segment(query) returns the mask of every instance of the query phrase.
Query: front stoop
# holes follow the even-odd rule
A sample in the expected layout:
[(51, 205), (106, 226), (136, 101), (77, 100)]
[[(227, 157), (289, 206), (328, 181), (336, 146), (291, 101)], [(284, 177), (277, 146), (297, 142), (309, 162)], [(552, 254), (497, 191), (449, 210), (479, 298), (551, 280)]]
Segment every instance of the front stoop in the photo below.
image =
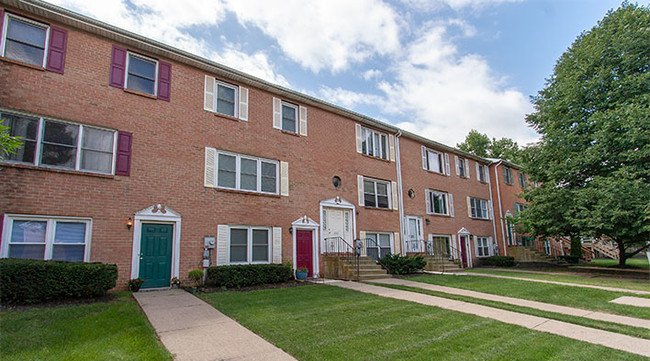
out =
[(359, 271), (357, 275), (356, 263), (347, 261), (344, 257), (330, 256), (325, 256), (325, 266), (324, 275), (326, 278), (347, 280), (361, 281), (385, 278), (389, 277), (386, 271), (379, 265), (369, 257), (359, 257)]

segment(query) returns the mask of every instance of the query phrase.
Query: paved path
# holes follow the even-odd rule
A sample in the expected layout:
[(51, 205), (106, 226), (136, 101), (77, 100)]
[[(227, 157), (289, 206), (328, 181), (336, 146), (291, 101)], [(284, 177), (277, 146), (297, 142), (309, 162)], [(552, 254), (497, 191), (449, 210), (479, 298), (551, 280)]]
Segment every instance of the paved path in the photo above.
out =
[(648, 298), (643, 298), (626, 296), (622, 296), (611, 301), (609, 302), (615, 303), (640, 307), (649, 307), (650, 309), (650, 299)]
[[(377, 283), (399, 285), (418, 288), (451, 294), (470, 297), (480, 299), (500, 302), (508, 304), (527, 307), (544, 311), (551, 312), (609, 322), (650, 329), (650, 320), (618, 315), (595, 311), (556, 305), (534, 301), (479, 292), (456, 288), (435, 285), (422, 282), (417, 282), (400, 279), (390, 278), (388, 279), (373, 280), (370, 282)], [(643, 299), (649, 301), (650, 303), (650, 299)]]
[(553, 281), (535, 279), (519, 277), (507, 276), (490, 274), (480, 273), (468, 272), (461, 275), (488, 277), (510, 279), (519, 280), (542, 283), (554, 284), (568, 286), (588, 288), (596, 289), (619, 292), (624, 292), (642, 295), (650, 295), (650, 291), (635, 290), (631, 289), (600, 286), (573, 283)]
[(455, 311), (492, 319), (505, 323), (517, 325), (531, 329), (604, 346), (644, 356), (650, 358), (650, 340), (620, 334), (530, 315), (459, 301), (444, 298), (360, 283), (345, 281), (329, 283), (332, 285), (385, 297), (409, 301)]
[(171, 353), (175, 355), (174, 360), (181, 361), (245, 360), (296, 360), (291, 356), (226, 316), (198, 298), (182, 290), (165, 290), (163, 291), (149, 291), (134, 293), (134, 296), (141, 306), (146, 314), (163, 344)]

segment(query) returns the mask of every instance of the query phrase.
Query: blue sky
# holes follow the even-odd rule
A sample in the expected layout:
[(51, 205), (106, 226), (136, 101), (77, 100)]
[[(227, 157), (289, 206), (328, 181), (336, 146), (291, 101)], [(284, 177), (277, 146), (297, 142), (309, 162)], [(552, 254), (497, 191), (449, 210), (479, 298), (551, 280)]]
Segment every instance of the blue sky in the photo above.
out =
[[(523, 145), (537, 139), (538, 135), (525, 124), (525, 115), (533, 111), (529, 98), (542, 89), (557, 59), (572, 43), (580, 33), (593, 27), (611, 9), (619, 6), (621, 1), (605, 0), (244, 0), (101, 0), (49, 0), (52, 3), (204, 57), (294, 90), (302, 92), (453, 146), (462, 141), (471, 128), (496, 138), (509, 137)], [(646, 7), (650, 0), (638, 2)]]

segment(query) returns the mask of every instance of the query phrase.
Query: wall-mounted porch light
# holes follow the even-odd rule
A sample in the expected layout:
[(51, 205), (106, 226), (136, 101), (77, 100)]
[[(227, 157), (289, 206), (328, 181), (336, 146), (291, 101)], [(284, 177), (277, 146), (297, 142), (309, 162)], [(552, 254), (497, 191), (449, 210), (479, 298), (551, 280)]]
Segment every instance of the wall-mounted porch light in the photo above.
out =
[(132, 218), (130, 217), (129, 217), (126, 224), (127, 228), (128, 229), (130, 230), (132, 228), (133, 224)]

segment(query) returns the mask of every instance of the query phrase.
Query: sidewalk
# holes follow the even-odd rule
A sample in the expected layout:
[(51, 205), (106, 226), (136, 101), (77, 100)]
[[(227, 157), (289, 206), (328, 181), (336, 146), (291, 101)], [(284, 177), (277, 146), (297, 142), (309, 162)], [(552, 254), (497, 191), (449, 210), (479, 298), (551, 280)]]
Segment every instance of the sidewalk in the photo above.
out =
[[(644, 295), (650, 295), (650, 291), (646, 291), (623, 288), (618, 288), (601, 286), (582, 284), (563, 282), (543, 280), (527, 278), (520, 277), (506, 276), (490, 274), (481, 273), (467, 272), (462, 275), (472, 276), (491, 277), (495, 278), (512, 279), (516, 280), (525, 281), (544, 283), (561, 285), (568, 286), (588, 288), (598, 289), (602, 290), (618, 292), (623, 292)], [(527, 273), (522, 271), (517, 271), (521, 273)], [(514, 270), (506, 270), (511, 272)], [(536, 273), (534, 272), (527, 272), (530, 273)]]
[(133, 294), (147, 316), (164, 346), (174, 355), (174, 360), (180, 361), (247, 360), (296, 360), (291, 356), (226, 316), (198, 298), (182, 290), (165, 290), (138, 292)]
[(500, 302), (513, 305), (527, 307), (544, 311), (551, 312), (609, 322), (650, 329), (650, 320), (634, 318), (627, 316), (616, 315), (602, 312), (562, 306), (540, 302), (479, 292), (443, 286), (434, 285), (426, 283), (393, 278), (370, 281), (376, 283), (399, 285), (417, 288), (480, 299)]
[(398, 290), (355, 282), (341, 281), (329, 283), (336, 286), (385, 297), (408, 301), (474, 315), (524, 327), (534, 330), (553, 334), (577, 340), (591, 343), (644, 356), (650, 358), (650, 340), (620, 334), (572, 324), (540, 317), (459, 301), (412, 292)]

